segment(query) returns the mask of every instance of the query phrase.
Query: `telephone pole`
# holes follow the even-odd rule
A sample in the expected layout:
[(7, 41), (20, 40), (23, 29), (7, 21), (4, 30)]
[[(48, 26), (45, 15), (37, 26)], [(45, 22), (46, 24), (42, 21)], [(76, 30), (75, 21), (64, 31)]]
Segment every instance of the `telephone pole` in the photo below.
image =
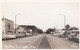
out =
[(64, 28), (66, 24), (66, 15), (60, 14), (58, 14), (64, 17)]
[(16, 32), (16, 18), (18, 15), (22, 15), (20, 14), (16, 14), (15, 17), (15, 34)]

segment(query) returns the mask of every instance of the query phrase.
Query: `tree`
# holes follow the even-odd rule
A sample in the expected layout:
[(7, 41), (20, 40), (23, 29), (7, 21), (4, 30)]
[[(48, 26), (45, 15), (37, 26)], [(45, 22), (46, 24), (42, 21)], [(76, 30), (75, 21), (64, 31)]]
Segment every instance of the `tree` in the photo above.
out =
[(42, 34), (43, 33), (42, 29), (39, 29), (38, 27), (37, 32)]
[(50, 28), (46, 30), (46, 33), (49, 34), (51, 32), (55, 32), (55, 27), (54, 29)]
[(68, 31), (69, 27), (70, 29), (70, 25), (67, 24), (65, 27)]

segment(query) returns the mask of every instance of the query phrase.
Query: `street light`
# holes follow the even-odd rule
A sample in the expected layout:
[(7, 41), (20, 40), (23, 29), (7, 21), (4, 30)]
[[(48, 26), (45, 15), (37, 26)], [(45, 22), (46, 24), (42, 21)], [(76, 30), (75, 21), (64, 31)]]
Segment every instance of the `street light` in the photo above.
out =
[(64, 28), (66, 24), (66, 15), (60, 14), (58, 15), (64, 16)]
[(22, 15), (20, 14), (16, 14), (15, 17), (15, 34), (16, 32), (16, 18), (18, 15)]

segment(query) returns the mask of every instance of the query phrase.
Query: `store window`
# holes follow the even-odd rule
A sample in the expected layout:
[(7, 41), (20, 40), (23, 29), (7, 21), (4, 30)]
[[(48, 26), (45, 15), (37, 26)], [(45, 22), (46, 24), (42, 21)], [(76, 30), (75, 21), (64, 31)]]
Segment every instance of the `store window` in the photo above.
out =
[(10, 31), (10, 25), (9, 23), (8, 28)]

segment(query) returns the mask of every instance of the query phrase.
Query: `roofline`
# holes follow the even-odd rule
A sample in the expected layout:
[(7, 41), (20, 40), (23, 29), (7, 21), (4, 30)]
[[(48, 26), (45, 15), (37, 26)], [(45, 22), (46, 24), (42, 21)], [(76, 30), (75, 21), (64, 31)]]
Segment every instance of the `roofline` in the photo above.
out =
[(6, 18), (1, 18), (12, 22), (13, 22), (13, 21)]

